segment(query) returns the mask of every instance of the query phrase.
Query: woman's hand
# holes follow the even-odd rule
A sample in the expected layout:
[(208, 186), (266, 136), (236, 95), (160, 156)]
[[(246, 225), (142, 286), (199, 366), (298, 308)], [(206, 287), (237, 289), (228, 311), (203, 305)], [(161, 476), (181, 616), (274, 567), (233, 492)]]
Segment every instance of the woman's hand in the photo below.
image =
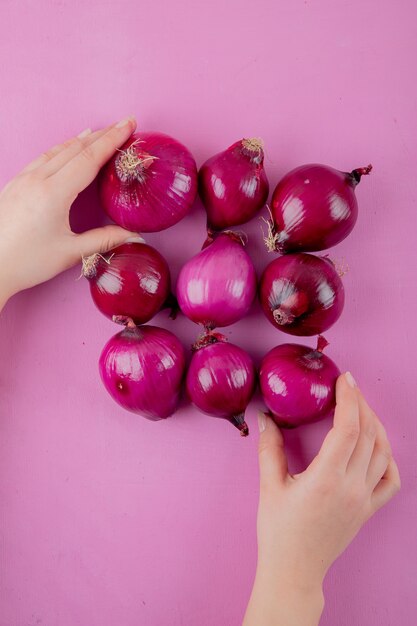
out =
[(69, 210), (77, 195), (91, 183), (100, 169), (112, 155), (128, 138), (136, 127), (135, 119), (131, 117), (93, 133), (89, 129), (62, 144), (55, 146), (32, 162), (0, 192), (0, 305), (17, 292), (47, 280), (80, 261), (81, 257), (97, 252), (105, 252), (135, 234), (116, 226), (107, 226), (76, 235), (71, 231), (69, 221)]
[(327, 570), (353, 539), (363, 524), (400, 489), (400, 479), (398, 469), (392, 455), (385, 429), (362, 395), (351, 375), (347, 373), (338, 379), (336, 392), (337, 402), (333, 427), (328, 434), (318, 455), (304, 472), (291, 476), (288, 471), (282, 436), (274, 422), (262, 413), (259, 417), (260, 434), (259, 455), (261, 481), (258, 517), (258, 565), (254, 587), (243, 626), (312, 626), (318, 623), (323, 606), (322, 583)]

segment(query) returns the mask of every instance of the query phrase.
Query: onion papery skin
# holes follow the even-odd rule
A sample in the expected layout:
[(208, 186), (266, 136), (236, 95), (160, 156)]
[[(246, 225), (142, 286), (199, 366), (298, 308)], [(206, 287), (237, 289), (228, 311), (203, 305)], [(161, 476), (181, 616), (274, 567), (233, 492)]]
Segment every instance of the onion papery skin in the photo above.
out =
[(112, 220), (128, 230), (140, 232), (158, 232), (176, 224), (188, 213), (196, 197), (198, 184), (196, 163), (188, 149), (176, 140), (164, 134), (155, 132), (140, 132), (132, 135), (126, 143), (114, 155), (101, 171), (99, 178), (99, 192), (103, 207)]
[(300, 336), (310, 336), (319, 334), (327, 330), (339, 319), (344, 307), (345, 295), (343, 284), (339, 275), (332, 262), (328, 259), (304, 253), (296, 253), (282, 256), (275, 259), (266, 267), (261, 278), (259, 288), (259, 297), (263, 311), (270, 322), (278, 329), (288, 334)]
[(272, 197), (270, 210), (272, 223), (271, 230), (267, 239), (267, 245), (270, 250), (275, 250), (281, 253), (303, 251), (318, 251), (332, 247), (347, 237), (356, 223), (358, 215), (358, 207), (355, 190), (362, 176), (370, 173), (372, 166), (355, 169), (351, 173), (341, 172), (328, 166), (317, 164), (307, 164), (299, 167), (291, 171), (283, 177), (276, 187)]
[(319, 338), (318, 349), (315, 350), (306, 346), (294, 344), (283, 344), (274, 348), (265, 355), (261, 363), (259, 374), (261, 392), (265, 403), (272, 416), (279, 426), (291, 428), (319, 420), (329, 415), (335, 406), (335, 387), (337, 378), (340, 374), (338, 367), (328, 356), (323, 354), (321, 344), (328, 344), (323, 338)]
[(147, 323), (167, 302), (170, 296), (170, 288), (171, 284), (169, 267), (163, 256), (154, 248), (144, 243), (132, 242), (122, 244), (113, 249), (105, 256), (96, 254), (83, 260), (83, 274), (89, 280), (91, 296), (98, 309), (109, 318), (130, 318), (137, 324)]
[(251, 219), (266, 203), (269, 191), (269, 184), (263, 165), (264, 159), (263, 142), (258, 139), (243, 139), (231, 145), (228, 149), (213, 156), (202, 165), (199, 171), (199, 192), (207, 213), (208, 229), (220, 230), (244, 223)]
[(152, 420), (164, 419), (173, 414), (177, 408), (181, 394), (181, 388), (185, 373), (185, 355), (183, 347), (177, 337), (167, 330), (153, 326), (145, 326), (137, 327), (129, 322), (126, 328), (111, 338), (105, 346), (99, 359), (99, 369), (104, 386), (115, 401), (124, 408)]
[(239, 429), (242, 436), (246, 436), (250, 433), (244, 418), (244, 413), (254, 393), (256, 385), (256, 372), (251, 357), (241, 348), (222, 339), (210, 343), (210, 339), (206, 343), (199, 341), (199, 346), (193, 354), (186, 377), (186, 388), (188, 397), (195, 406), (203, 412), (212, 416), (226, 419)]
[(184, 265), (180, 272), (177, 283), (177, 297), (179, 306), (183, 313), (191, 320), (209, 329), (227, 326), (244, 317), (248, 312), (255, 297), (257, 285), (256, 274), (252, 261), (244, 249), (242, 243), (234, 233), (221, 233), (206, 247)]

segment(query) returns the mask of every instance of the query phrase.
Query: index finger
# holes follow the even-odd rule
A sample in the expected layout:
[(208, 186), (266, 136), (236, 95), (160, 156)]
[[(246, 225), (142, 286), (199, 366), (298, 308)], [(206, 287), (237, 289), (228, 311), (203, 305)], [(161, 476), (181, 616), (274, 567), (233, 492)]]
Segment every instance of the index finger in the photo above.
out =
[(91, 133), (91, 129), (87, 128), (78, 135), (70, 138), (63, 142), (55, 145), (51, 148), (44, 152), (26, 165), (21, 171), (20, 174), (25, 174), (34, 170), (38, 168), (48, 162), (68, 147), (78, 139), (81, 139)]
[(338, 468), (345, 471), (357, 444), (360, 432), (360, 414), (358, 396), (355, 382), (351, 374), (348, 372), (338, 378), (336, 386), (336, 405), (333, 428), (328, 433), (323, 443), (317, 458), (318, 463), (324, 463), (328, 469)]
[(106, 133), (98, 138), (75, 156), (52, 177), (58, 182), (65, 187), (69, 195), (75, 196), (89, 185), (97, 175), (102, 166), (106, 163), (118, 148), (127, 140), (134, 130), (136, 126), (136, 120), (132, 117), (128, 117), (109, 129)]

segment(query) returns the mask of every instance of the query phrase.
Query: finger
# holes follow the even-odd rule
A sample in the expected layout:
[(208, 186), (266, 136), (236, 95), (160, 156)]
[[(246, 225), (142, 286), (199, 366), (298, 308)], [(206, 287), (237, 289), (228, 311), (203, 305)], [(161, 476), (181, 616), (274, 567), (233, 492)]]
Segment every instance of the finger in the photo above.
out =
[(84, 149), (75, 156), (63, 167), (55, 174), (55, 180), (65, 188), (69, 196), (75, 196), (91, 183), (97, 175), (100, 169), (110, 158), (119, 147), (129, 138), (136, 126), (135, 120), (131, 117), (118, 123), (102, 136)]
[(374, 491), (371, 499), (373, 511), (374, 512), (383, 506), (398, 492), (401, 486), (401, 481), (398, 467), (394, 459), (392, 457), (389, 463), (384, 476), (380, 481)]
[(376, 426), (377, 432), (375, 445), (368, 469), (367, 476), (367, 482), (373, 490), (376, 487), (384, 475), (392, 458), (392, 450), (384, 427), (378, 418), (376, 421)]
[(49, 160), (39, 167), (39, 171), (45, 178), (53, 175), (61, 169), (78, 154), (108, 132), (114, 126), (111, 125), (97, 131), (84, 134), (85, 131), (67, 143), (66, 147)]
[(349, 461), (347, 471), (353, 473), (358, 478), (366, 478), (369, 465), (374, 450), (377, 433), (377, 417), (367, 403), (361, 392), (357, 390), (358, 401), (359, 405), (359, 412), (360, 432), (356, 446)]
[(284, 441), (281, 431), (272, 419), (264, 413), (260, 411), (258, 414), (258, 420), (260, 433), (259, 444), (259, 457), (260, 477), (261, 491), (276, 487), (280, 485), (288, 475), (288, 469), (287, 460), (284, 447)]
[(77, 141), (77, 139), (81, 139), (92, 133), (89, 128), (81, 132), (78, 136), (70, 138), (64, 142), (57, 144), (37, 157), (27, 165), (25, 167), (21, 172), (21, 174), (27, 173), (34, 170), (39, 168), (43, 165), (47, 163), (55, 157), (61, 152)]
[(126, 240), (138, 237), (138, 233), (131, 232), (115, 225), (109, 225), (103, 227), (97, 228), (75, 236), (74, 244), (76, 248), (76, 252), (79, 258), (86, 257), (96, 253), (105, 253), (116, 246), (127, 241)]
[(359, 405), (356, 384), (351, 374), (348, 372), (338, 377), (336, 385), (336, 405), (333, 428), (330, 430), (323, 443), (317, 458), (316, 466), (319, 465), (331, 470), (337, 469), (345, 471), (352, 454), (356, 446), (360, 432), (359, 411)]

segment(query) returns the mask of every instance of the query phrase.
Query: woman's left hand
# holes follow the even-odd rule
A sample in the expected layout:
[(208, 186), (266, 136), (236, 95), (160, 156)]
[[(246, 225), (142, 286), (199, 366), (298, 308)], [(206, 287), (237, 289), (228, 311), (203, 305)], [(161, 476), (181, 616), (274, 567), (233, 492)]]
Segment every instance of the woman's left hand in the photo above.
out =
[(115, 225), (104, 226), (78, 235), (71, 231), (69, 220), (69, 209), (79, 193), (91, 183), (101, 168), (118, 148), (127, 140), (136, 127), (135, 119), (130, 117), (106, 128), (93, 132), (89, 129), (44, 153), (28, 165), (24, 170), (8, 183), (0, 193), (0, 305), (17, 292), (45, 281), (81, 261), (82, 257), (97, 252), (105, 252), (135, 235)]

